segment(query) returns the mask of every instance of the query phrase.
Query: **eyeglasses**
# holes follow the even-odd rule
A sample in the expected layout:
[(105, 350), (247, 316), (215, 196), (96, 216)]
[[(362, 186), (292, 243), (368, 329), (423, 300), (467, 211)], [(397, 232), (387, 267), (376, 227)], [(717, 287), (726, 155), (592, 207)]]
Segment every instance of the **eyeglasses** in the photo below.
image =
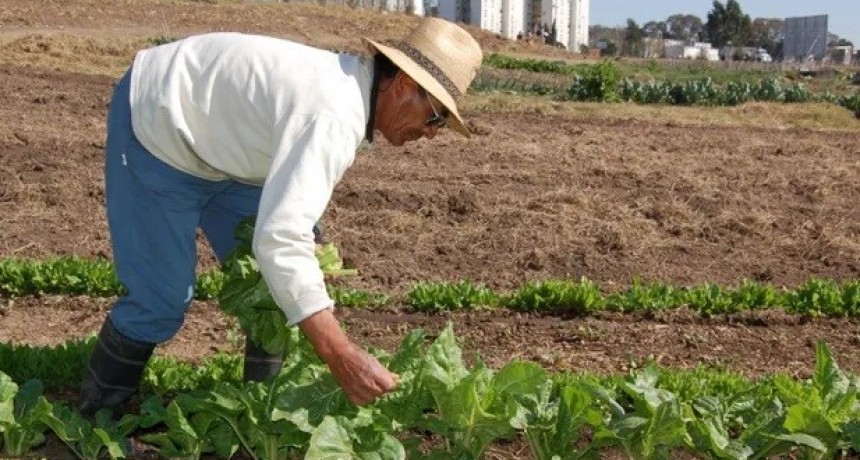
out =
[(426, 120), (426, 125), (430, 127), (435, 127), (439, 129), (443, 128), (446, 124), (449, 113), (446, 109), (440, 114), (433, 103), (433, 99), (431, 95), (424, 90), (424, 93), (433, 113), (431, 117)]

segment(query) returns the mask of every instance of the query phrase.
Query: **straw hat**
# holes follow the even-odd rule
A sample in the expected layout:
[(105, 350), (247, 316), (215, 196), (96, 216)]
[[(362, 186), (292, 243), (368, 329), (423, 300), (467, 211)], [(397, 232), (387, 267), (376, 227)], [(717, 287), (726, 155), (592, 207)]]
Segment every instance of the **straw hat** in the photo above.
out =
[(405, 40), (387, 46), (365, 38), (364, 40), (373, 52), (379, 52), (383, 54), (431, 95), (445, 106), (451, 114), (448, 119), (448, 126), (467, 137), (471, 136), (457, 109), (456, 101), (465, 93), (482, 62), (482, 53), (479, 45), (469, 33), (460, 27), (448, 21), (431, 17), (424, 20)]

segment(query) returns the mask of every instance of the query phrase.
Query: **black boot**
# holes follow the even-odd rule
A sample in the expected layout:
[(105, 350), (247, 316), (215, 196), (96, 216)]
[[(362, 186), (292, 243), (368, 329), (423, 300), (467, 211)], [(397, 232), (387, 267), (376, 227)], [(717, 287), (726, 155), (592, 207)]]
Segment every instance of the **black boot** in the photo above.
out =
[(146, 364), (153, 352), (155, 344), (141, 342), (127, 338), (114, 328), (108, 317), (99, 333), (96, 346), (92, 354), (82, 383), (78, 409), (82, 415), (89, 417), (102, 408), (114, 409), (133, 395), (137, 390)]
[(280, 370), (284, 361), (281, 356), (269, 354), (261, 348), (255, 345), (251, 339), (246, 336), (245, 357), (243, 373), (243, 379), (245, 382), (252, 381), (261, 382), (277, 374)]

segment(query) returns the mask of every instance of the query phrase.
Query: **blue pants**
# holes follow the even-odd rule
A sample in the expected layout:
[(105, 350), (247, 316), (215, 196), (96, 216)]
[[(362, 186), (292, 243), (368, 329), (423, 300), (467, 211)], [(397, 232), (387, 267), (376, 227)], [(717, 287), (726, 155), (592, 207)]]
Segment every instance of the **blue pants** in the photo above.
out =
[(114, 327), (128, 338), (147, 343), (159, 343), (171, 339), (182, 325), (187, 307), (193, 298), (196, 275), (196, 229), (201, 228), (219, 260), (223, 262), (238, 243), (234, 237), (235, 226), (245, 217), (256, 215), (262, 188), (230, 180), (210, 181), (179, 171), (155, 157), (141, 145), (132, 130), (129, 97), (130, 71), (118, 82), (108, 112), (105, 169), (106, 206), (115, 263), (119, 280), (126, 288), (128, 294), (118, 300), (111, 311), (109, 318)]

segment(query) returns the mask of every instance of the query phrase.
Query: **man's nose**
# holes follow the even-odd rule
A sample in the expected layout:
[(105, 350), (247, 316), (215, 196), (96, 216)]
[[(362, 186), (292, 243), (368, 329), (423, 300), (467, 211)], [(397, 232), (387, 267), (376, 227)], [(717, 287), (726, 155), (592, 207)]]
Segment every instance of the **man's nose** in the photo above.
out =
[(424, 136), (429, 139), (433, 139), (438, 132), (438, 126), (434, 125), (427, 125), (424, 130)]

